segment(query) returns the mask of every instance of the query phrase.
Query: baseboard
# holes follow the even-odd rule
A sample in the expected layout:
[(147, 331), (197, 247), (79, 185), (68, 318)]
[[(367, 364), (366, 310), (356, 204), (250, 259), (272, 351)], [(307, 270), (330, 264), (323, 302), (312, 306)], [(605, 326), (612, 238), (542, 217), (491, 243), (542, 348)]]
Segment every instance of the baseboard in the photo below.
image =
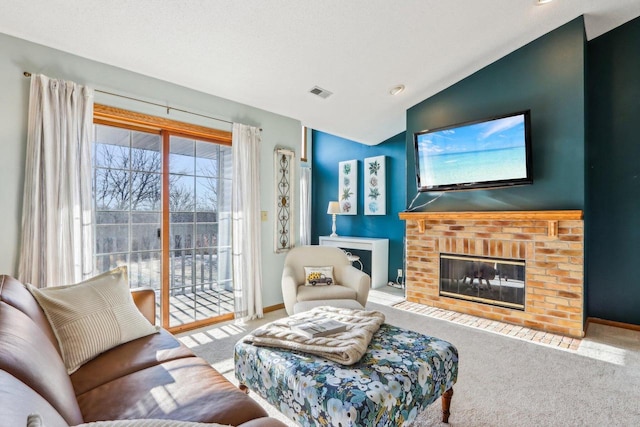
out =
[(189, 323), (185, 325), (180, 325), (172, 327), (167, 328), (168, 331), (174, 334), (190, 331), (201, 328), (211, 326), (215, 324), (220, 323), (226, 321), (232, 320), (234, 317), (233, 313), (229, 313), (222, 315)]
[(589, 323), (593, 323), (616, 327), (626, 329), (637, 331), (640, 331), (640, 325), (631, 324), (627, 323), (608, 320), (599, 318), (589, 317), (587, 320), (587, 328), (588, 328)]
[(263, 312), (266, 313), (272, 312), (275, 311), (282, 309), (286, 308), (285, 307), (284, 303), (279, 303), (281, 304), (278, 304), (263, 308)]

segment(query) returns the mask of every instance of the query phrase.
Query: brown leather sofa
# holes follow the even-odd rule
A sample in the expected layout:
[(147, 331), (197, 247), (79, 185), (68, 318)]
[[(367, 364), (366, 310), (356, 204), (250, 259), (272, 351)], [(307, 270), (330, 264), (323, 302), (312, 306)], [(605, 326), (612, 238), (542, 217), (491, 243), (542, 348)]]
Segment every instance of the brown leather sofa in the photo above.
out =
[[(47, 427), (65, 427), (93, 421), (146, 418), (218, 423), (244, 427), (271, 426), (276, 427), (285, 426), (280, 421), (269, 417), (263, 408), (165, 330), (115, 347), (87, 363), (71, 375), (67, 374), (55, 336), (42, 310), (30, 293), (18, 280), (6, 275), (0, 277), (0, 426), (26, 426), (28, 414), (38, 413)], [(137, 306), (150, 322), (155, 323), (155, 296), (152, 289), (132, 291)]]

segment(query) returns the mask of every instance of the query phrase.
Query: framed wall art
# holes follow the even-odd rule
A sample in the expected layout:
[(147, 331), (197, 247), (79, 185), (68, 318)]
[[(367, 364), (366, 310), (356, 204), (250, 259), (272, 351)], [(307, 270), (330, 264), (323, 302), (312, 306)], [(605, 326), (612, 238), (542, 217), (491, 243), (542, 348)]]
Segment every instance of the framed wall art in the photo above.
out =
[(339, 190), (338, 199), (340, 203), (341, 211), (341, 215), (357, 215), (357, 204), (358, 182), (358, 164), (357, 160), (351, 160), (339, 162)]
[(294, 198), (294, 160), (295, 154), (293, 150), (282, 148), (275, 148), (274, 153), (275, 193), (275, 216), (274, 220), (275, 224), (275, 252), (280, 253), (288, 250), (294, 247), (295, 243), (294, 230), (294, 208), (293, 204)]
[(386, 215), (386, 156), (369, 157), (364, 159), (364, 211), (365, 215)]

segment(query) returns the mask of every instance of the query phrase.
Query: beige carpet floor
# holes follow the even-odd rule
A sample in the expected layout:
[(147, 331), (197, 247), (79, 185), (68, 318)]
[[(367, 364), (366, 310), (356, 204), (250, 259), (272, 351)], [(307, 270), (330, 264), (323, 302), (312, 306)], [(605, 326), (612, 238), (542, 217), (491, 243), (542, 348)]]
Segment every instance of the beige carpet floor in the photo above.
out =
[[(592, 324), (578, 349), (569, 351), (518, 339), (370, 302), (366, 307), (384, 312), (388, 323), (444, 339), (456, 345), (459, 351), (459, 376), (451, 406), (450, 426), (640, 426), (640, 333), (601, 325)], [(285, 311), (270, 312), (264, 319), (240, 325), (231, 322), (181, 335), (181, 340), (236, 384), (233, 372), (233, 345), (243, 336), (259, 325), (283, 316)], [(440, 402), (437, 401), (420, 414), (413, 426), (440, 426)], [(261, 403), (271, 414), (291, 426), (295, 425), (253, 392), (251, 396)]]

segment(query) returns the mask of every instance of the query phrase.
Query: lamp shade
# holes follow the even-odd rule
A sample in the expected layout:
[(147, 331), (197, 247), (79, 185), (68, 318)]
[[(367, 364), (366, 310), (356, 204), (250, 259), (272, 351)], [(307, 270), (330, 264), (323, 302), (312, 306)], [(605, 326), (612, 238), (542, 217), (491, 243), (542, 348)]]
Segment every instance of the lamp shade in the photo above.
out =
[(340, 214), (341, 212), (341, 210), (340, 205), (338, 201), (330, 201), (328, 205), (327, 214)]

